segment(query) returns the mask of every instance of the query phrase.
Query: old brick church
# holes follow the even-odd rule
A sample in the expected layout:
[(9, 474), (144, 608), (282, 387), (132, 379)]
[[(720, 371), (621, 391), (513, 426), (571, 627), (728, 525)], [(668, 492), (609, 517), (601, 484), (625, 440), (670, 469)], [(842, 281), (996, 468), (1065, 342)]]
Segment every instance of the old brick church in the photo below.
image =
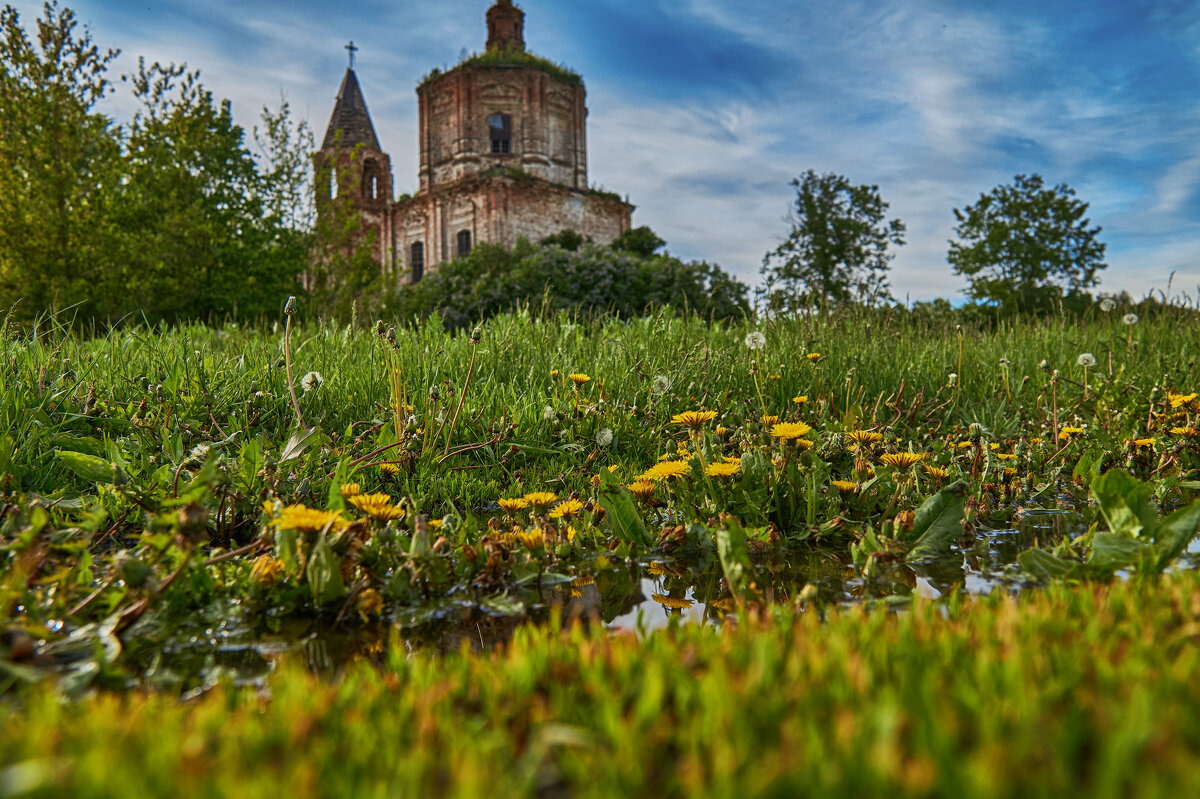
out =
[(417, 87), (419, 119), (419, 191), (413, 196), (393, 199), (390, 159), (381, 149), (352, 64), (347, 68), (316, 164), (318, 175), (337, 175), (332, 181), (318, 180), (318, 214), (335, 193), (351, 192), (380, 268), (399, 282), (414, 282), (439, 264), (468, 253), (480, 241), (511, 247), (521, 235), (533, 241), (570, 229), (605, 245), (630, 228), (633, 207), (613, 194), (589, 190), (587, 174), (585, 90), (580, 76), (525, 51), (524, 12), (507, 0), (499, 0), (487, 12), (488, 39), (485, 53), (468, 58), (447, 72), (435, 71)]

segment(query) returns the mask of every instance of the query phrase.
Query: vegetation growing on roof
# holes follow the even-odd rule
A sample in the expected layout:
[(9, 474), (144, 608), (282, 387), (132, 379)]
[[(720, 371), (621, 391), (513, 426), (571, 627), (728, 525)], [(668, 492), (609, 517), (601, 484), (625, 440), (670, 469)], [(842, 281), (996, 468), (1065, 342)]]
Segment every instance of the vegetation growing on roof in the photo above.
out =
[[(466, 67), (515, 67), (541, 70), (561, 81), (574, 85), (582, 85), (582, 76), (563, 65), (521, 50), (506, 49), (499, 51), (488, 51), (472, 54), (446, 73)], [(442, 74), (442, 70), (435, 68), (420, 81), (422, 85)]]

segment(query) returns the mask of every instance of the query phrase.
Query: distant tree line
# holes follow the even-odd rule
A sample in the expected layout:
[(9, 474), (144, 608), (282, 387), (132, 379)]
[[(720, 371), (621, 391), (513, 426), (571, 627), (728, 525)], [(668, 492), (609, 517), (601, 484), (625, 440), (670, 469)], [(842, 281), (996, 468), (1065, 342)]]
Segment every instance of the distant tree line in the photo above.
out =
[[(1012, 184), (997, 187), (964, 210), (955, 209), (957, 241), (951, 241), (947, 258), (955, 274), (968, 278), (967, 294), (974, 303), (1004, 313), (1039, 313), (1066, 308), (1081, 309), (1093, 300), (1088, 290), (1097, 283), (1105, 248), (1086, 216), (1087, 207), (1066, 184), (1047, 188), (1040, 175), (1017, 175)], [(792, 229), (784, 241), (764, 257), (759, 300), (768, 312), (789, 312), (802, 309), (861, 303), (869, 305), (892, 300), (887, 279), (894, 246), (904, 245), (905, 225), (898, 219), (886, 220), (887, 206), (875, 185), (854, 185), (842, 175), (809, 172), (792, 181), (796, 194), (791, 216)]]

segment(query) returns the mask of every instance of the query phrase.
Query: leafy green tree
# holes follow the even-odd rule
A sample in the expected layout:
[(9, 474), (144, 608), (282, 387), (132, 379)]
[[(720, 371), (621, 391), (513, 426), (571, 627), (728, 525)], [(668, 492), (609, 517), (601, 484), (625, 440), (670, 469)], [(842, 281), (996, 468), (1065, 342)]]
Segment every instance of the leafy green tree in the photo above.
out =
[(888, 204), (881, 199), (877, 185), (853, 185), (843, 176), (831, 173), (821, 176), (810, 170), (791, 182), (797, 193), (791, 215), (792, 229), (785, 241), (764, 257), (762, 271), (764, 286), (761, 293), (769, 310), (786, 311), (828, 303), (839, 305), (859, 300), (870, 304), (890, 297), (886, 277), (893, 256), (888, 247), (904, 244), (905, 225), (898, 219), (885, 220)]
[(661, 238), (648, 226), (641, 226), (629, 230), (621, 234), (612, 242), (611, 247), (616, 250), (629, 252), (642, 257), (651, 257), (658, 249), (667, 243)]
[(1075, 192), (1064, 183), (1048, 189), (1039, 175), (1017, 175), (1011, 185), (998, 186), (962, 211), (955, 209), (957, 241), (950, 241), (948, 260), (955, 273), (969, 278), (968, 294), (974, 299), (995, 303), (1006, 310), (1033, 311), (1048, 309), (1059, 297), (1080, 295), (1097, 283), (1097, 272), (1104, 268), (1105, 245), (1097, 239), (1101, 227), (1091, 227), (1086, 215), (1088, 204), (1075, 198)]
[(94, 107), (112, 89), (104, 73), (118, 51), (100, 51), (85, 29), (79, 34), (74, 13), (47, 2), (33, 41), (21, 26), (18, 12), (9, 5), (0, 10), (0, 305), (6, 309), (19, 301), (16, 313), (19, 318), (30, 318), (56, 303), (62, 305), (88, 300), (95, 282), (111, 262), (114, 228), (111, 219), (116, 187), (120, 184), (121, 145), (118, 129)]

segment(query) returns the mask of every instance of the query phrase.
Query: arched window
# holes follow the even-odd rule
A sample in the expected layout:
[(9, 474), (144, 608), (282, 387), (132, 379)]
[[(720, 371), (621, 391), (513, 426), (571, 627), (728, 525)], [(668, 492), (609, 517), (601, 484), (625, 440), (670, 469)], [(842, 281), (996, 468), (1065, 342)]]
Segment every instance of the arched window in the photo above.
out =
[(335, 199), (338, 195), (338, 183), (336, 169), (331, 169), (329, 177), (329, 194), (331, 199)]
[(471, 252), (471, 232), (468, 230), (462, 230), (457, 235), (457, 253), (458, 257), (466, 257)]
[(509, 154), (511, 150), (511, 117), (506, 114), (495, 113), (488, 117), (491, 142), (492, 154)]
[(364, 199), (373, 200), (378, 199), (379, 189), (379, 173), (377, 165), (374, 161), (366, 161), (363, 166), (363, 176), (362, 187)]
[(411, 282), (415, 283), (422, 279), (424, 267), (424, 258), (423, 243), (419, 241), (412, 244), (410, 250), (410, 267), (412, 275)]

